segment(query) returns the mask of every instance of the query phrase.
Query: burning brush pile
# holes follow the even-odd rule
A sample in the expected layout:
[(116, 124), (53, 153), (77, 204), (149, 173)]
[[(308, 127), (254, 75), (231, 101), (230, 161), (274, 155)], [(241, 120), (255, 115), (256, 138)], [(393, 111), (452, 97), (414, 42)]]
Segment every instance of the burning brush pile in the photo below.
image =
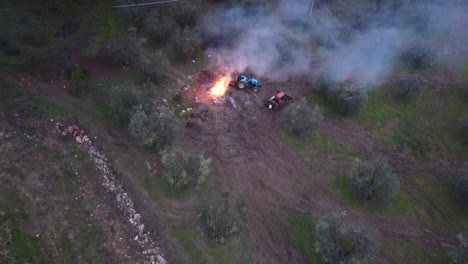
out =
[(214, 73), (208, 70), (204, 70), (199, 73), (198, 78), (198, 82), (201, 88), (206, 91), (211, 100), (213, 100), (216, 102), (221, 103), (226, 100), (229, 94), (229, 86), (231, 82), (232, 75), (227, 71), (220, 72), (218, 73)]

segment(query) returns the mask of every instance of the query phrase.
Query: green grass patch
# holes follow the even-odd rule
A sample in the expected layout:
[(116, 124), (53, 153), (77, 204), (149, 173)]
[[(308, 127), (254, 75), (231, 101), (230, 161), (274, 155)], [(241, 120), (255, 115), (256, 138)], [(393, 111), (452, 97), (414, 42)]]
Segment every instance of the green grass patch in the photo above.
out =
[(282, 129), (281, 132), (282, 136), (292, 145), (299, 151), (304, 154), (309, 154), (313, 150), (317, 150), (323, 152), (335, 153), (337, 155), (342, 158), (349, 158), (356, 157), (360, 153), (359, 149), (349, 145), (334, 138), (330, 135), (323, 133), (318, 133), (302, 139), (294, 136), (288, 133), (286, 129)]
[(430, 214), (432, 209), (431, 206), (435, 206), (439, 210), (443, 211), (445, 216), (449, 219), (454, 220), (464, 226), (468, 225), (468, 211), (463, 209), (459, 201), (456, 200), (451, 193), (449, 187), (436, 182), (432, 180), (428, 180), (418, 176), (413, 176), (413, 178), (418, 185), (424, 190), (424, 192), (428, 197), (430, 202), (427, 206)]
[(408, 114), (414, 107), (408, 103), (404, 103), (396, 101), (392, 96), (390, 92), (392, 88), (391, 86), (385, 86), (380, 88), (373, 90), (369, 92), (369, 100), (367, 105), (358, 117), (357, 122), (368, 129), (372, 130), (385, 127), (389, 122), (397, 119)]
[(423, 211), (421, 207), (417, 205), (415, 201), (408, 194), (402, 190), (399, 191), (386, 206), (373, 206), (357, 198), (353, 193), (349, 186), (349, 179), (346, 177), (337, 177), (335, 181), (332, 186), (332, 189), (337, 193), (345, 200), (354, 206), (362, 208), (371, 213), (378, 214), (386, 214), (392, 216), (403, 216), (412, 218), (416, 218), (423, 215)]
[(223, 243), (217, 243), (207, 240), (207, 238), (203, 236), (199, 230), (192, 227), (186, 227), (182, 228), (177, 226), (171, 226), (171, 232), (183, 247), (191, 262), (196, 264), (211, 263), (215, 264), (219, 263), (230, 264), (244, 264), (251, 263), (252, 248), (247, 236), (243, 236), (231, 239)]
[(23, 211), (23, 204), (16, 194), (17, 193), (14, 189), (8, 188), (8, 184), (2, 184), (0, 187), (0, 212), (3, 212), (0, 215), (0, 238), (9, 240), (7, 248), (1, 248), (11, 254), (13, 262), (24, 263), (31, 263), (39, 261), (42, 259), (40, 255), (42, 243), (40, 238), (34, 235), (29, 228), (31, 228), (29, 216)]
[(39, 97), (31, 97), (30, 101), (33, 107), (37, 110), (41, 111), (49, 117), (53, 118), (57, 118), (72, 119), (76, 118), (76, 113), (72, 110), (66, 106), (62, 104), (59, 104), (51, 100)]
[(391, 248), (395, 253), (403, 259), (405, 263), (422, 264), (443, 264), (450, 263), (450, 259), (445, 251), (439, 248), (430, 248), (413, 243), (402, 240), (394, 240), (386, 239), (382, 241), (383, 247)]
[(286, 225), (288, 229), (288, 234), (293, 243), (297, 246), (309, 264), (317, 264), (322, 263), (318, 253), (316, 253), (314, 248), (315, 238), (315, 223), (310, 215), (308, 214), (293, 210), (288, 210), (286, 222)]
[(203, 264), (208, 263), (208, 261), (205, 257), (201, 248), (198, 247), (197, 243), (194, 242), (193, 239), (194, 234), (192, 234), (185, 228), (181, 228), (176, 226), (172, 226), (171, 229), (172, 234), (175, 236), (182, 245), (190, 257), (190, 260), (195, 264)]

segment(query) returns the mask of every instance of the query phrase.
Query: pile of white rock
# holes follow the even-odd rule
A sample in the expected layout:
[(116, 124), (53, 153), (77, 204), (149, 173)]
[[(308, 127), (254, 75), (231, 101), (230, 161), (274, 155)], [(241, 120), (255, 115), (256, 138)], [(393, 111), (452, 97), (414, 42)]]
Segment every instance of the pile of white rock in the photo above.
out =
[(121, 184), (117, 183), (116, 179), (108, 165), (105, 155), (92, 145), (91, 141), (84, 131), (76, 125), (68, 125), (61, 123), (56, 123), (55, 127), (56, 131), (59, 135), (74, 138), (75, 140), (94, 162), (97, 170), (100, 174), (102, 182), (101, 183), (107, 192), (114, 194), (119, 207), (125, 214), (128, 219), (128, 223), (132, 226), (132, 230), (134, 230), (135, 236), (134, 240), (141, 246), (142, 252), (149, 260), (145, 263), (158, 264), (165, 264), (167, 263), (165, 259), (151, 236), (149, 231), (145, 231), (145, 226), (143, 222), (142, 217), (135, 209), (134, 202), (128, 194), (123, 188)]

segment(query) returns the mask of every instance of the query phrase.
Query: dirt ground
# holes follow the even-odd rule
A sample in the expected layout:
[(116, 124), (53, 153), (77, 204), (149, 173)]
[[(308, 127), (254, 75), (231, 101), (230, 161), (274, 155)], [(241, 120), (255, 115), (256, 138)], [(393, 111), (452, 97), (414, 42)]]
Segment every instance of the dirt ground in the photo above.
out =
[[(278, 212), (285, 207), (311, 213), (315, 218), (335, 210), (346, 211), (350, 220), (360, 223), (375, 225), (383, 237), (436, 247), (448, 247), (452, 241), (427, 231), (427, 227), (403, 217), (395, 217), (389, 218), (383, 215), (369, 214), (362, 210), (351, 206), (338, 197), (334, 191), (326, 187), (335, 173), (342, 173), (349, 164), (333, 154), (314, 150), (309, 155), (302, 155), (292, 146), (282, 134), (282, 112), (272, 112), (263, 107), (264, 100), (273, 94), (276, 89), (284, 89), (295, 97), (299, 97), (302, 91), (293, 87), (303, 87), (305, 83), (269, 83), (259, 94), (232, 89), (232, 96), (238, 104), (238, 108), (234, 108), (228, 103), (205, 107), (200, 114), (191, 120), (195, 125), (185, 131), (195, 147), (204, 150), (212, 157), (215, 171), (212, 176), (212, 182), (221, 189), (231, 192), (236, 198), (245, 201), (249, 215), (249, 224), (255, 241), (254, 254), (254, 263), (305, 263), (299, 254), (287, 243), (287, 231), (280, 224)], [(439, 157), (430, 162), (413, 162), (412, 154), (406, 149), (382, 145), (374, 135), (360, 127), (343, 121), (331, 114), (325, 114), (322, 126), (322, 131), (337, 140), (357, 149), (363, 157), (378, 157), (387, 158), (397, 171), (422, 174), (452, 174), (455, 170), (455, 162), (448, 156)], [(391, 249), (382, 249), (379, 257), (374, 258), (373, 263), (396, 263), (402, 261)], [(442, 212), (438, 212), (436, 217), (445, 218)], [(418, 192), (416, 184), (414, 191)]]

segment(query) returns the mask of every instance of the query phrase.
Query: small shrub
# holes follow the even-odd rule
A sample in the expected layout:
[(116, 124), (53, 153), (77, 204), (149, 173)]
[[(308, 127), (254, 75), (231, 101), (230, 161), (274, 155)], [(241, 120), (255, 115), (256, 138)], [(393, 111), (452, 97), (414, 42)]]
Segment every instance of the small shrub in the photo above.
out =
[(131, 115), (135, 109), (136, 106), (142, 104), (145, 99), (137, 88), (133, 82), (126, 82), (114, 86), (107, 91), (107, 95), (112, 112), (112, 115), (115, 116), (121, 125), (126, 125), (130, 120)]
[(294, 135), (300, 137), (305, 137), (315, 133), (319, 131), (321, 126), (321, 122), (323, 117), (320, 109), (312, 107), (308, 104), (306, 99), (302, 98), (298, 103), (294, 104), (285, 111), (285, 120), (286, 128)]
[(193, 152), (186, 151), (178, 146), (170, 149), (165, 150), (162, 155), (162, 160), (164, 167), (163, 178), (170, 188), (177, 190), (192, 186), (195, 186), (205, 181), (209, 173), (211, 160), (203, 158), (203, 155)]
[(130, 29), (125, 33), (119, 36), (114, 37), (106, 41), (103, 46), (100, 53), (103, 58), (115, 64), (129, 64), (134, 62), (140, 55), (143, 51), (143, 48), (140, 42), (137, 38), (136, 34), (135, 29)]
[(451, 191), (463, 207), (468, 210), (468, 164), (467, 162), (460, 170), (457, 176), (453, 179), (451, 185), (450, 183), (450, 187)]
[(350, 82), (343, 82), (334, 90), (330, 90), (328, 93), (329, 98), (333, 101), (337, 111), (345, 115), (354, 116), (358, 114), (366, 105), (368, 100), (368, 96), (366, 92), (362, 89), (356, 85)]
[(400, 99), (407, 102), (413, 101), (419, 96), (423, 89), (424, 82), (419, 75), (403, 75), (398, 78), (395, 83), (395, 95)]
[(140, 146), (149, 148), (159, 150), (172, 143), (174, 137), (176, 125), (176, 118), (173, 112), (166, 108), (162, 108), (157, 112), (147, 114), (140, 108), (132, 113), (128, 127), (130, 134), (137, 142)]
[(435, 60), (435, 52), (430, 47), (425, 44), (415, 43), (417, 44), (412, 44), (405, 49), (402, 54), (401, 58), (403, 62), (408, 66), (416, 70), (422, 70), (426, 69), (430, 67), (434, 64)]
[(147, 37), (152, 41), (160, 43), (164, 43), (168, 41), (172, 33), (176, 31), (177, 25), (172, 17), (164, 17), (160, 15), (160, 12), (156, 10), (148, 13), (143, 24), (143, 27)]
[(365, 226), (348, 223), (345, 218), (345, 214), (343, 213), (334, 212), (328, 215), (323, 216), (317, 221), (315, 229), (316, 238), (315, 249), (319, 254), (324, 263), (339, 263), (343, 264), (364, 263), (375, 255), (378, 247), (378, 241), (377, 241), (374, 229)]
[(70, 89), (68, 90), (71, 95), (76, 96), (80, 96), (86, 93), (88, 90), (89, 73), (83, 68), (77, 65), (74, 65), (67, 69), (67, 73), (66, 75), (70, 82)]
[(155, 52), (149, 55), (141, 54), (137, 62), (137, 66), (142, 73), (149, 79), (154, 82), (157, 83), (162, 80), (163, 76), (164, 76), (164, 72), (169, 63), (166, 56), (160, 52)]
[(171, 11), (176, 21), (179, 25), (181, 27), (188, 27), (186, 26), (192, 27), (196, 25), (200, 17), (201, 12), (200, 5), (200, 4), (193, 3), (193, 1), (189, 1), (183, 0), (178, 2), (178, 3), (171, 6)]
[(468, 114), (465, 115), (461, 118), (460, 123), (464, 138), (467, 143), (468, 143)]
[(451, 258), (451, 263), (456, 264), (464, 264), (468, 263), (468, 232), (464, 232), (463, 234), (458, 234), (457, 236), (459, 241), (459, 245), (452, 250), (449, 254)]
[(191, 28), (186, 27), (182, 31), (175, 34), (172, 41), (172, 57), (179, 61), (187, 62), (191, 60), (196, 57), (201, 50), (202, 43), (202, 39), (200, 31), (198, 27)]
[(360, 161), (358, 162), (351, 172), (349, 181), (351, 189), (357, 197), (364, 201), (370, 202), (374, 205), (383, 205), (387, 204), (399, 189), (400, 185), (400, 182), (397, 175), (393, 173), (393, 170), (389, 164), (383, 160), (375, 159), (376, 160)]
[(221, 201), (212, 201), (202, 207), (199, 214), (199, 220), (204, 234), (210, 239), (222, 243), (240, 233), (244, 225), (244, 221), (242, 211), (242, 206), (238, 203), (232, 208), (227, 197)]
[(332, 79), (329, 75), (322, 73), (316, 78), (314, 90), (329, 100), (337, 112), (346, 115), (352, 116), (356, 115), (366, 106), (368, 99), (367, 92), (356, 84), (350, 81), (341, 82), (337, 82)]

